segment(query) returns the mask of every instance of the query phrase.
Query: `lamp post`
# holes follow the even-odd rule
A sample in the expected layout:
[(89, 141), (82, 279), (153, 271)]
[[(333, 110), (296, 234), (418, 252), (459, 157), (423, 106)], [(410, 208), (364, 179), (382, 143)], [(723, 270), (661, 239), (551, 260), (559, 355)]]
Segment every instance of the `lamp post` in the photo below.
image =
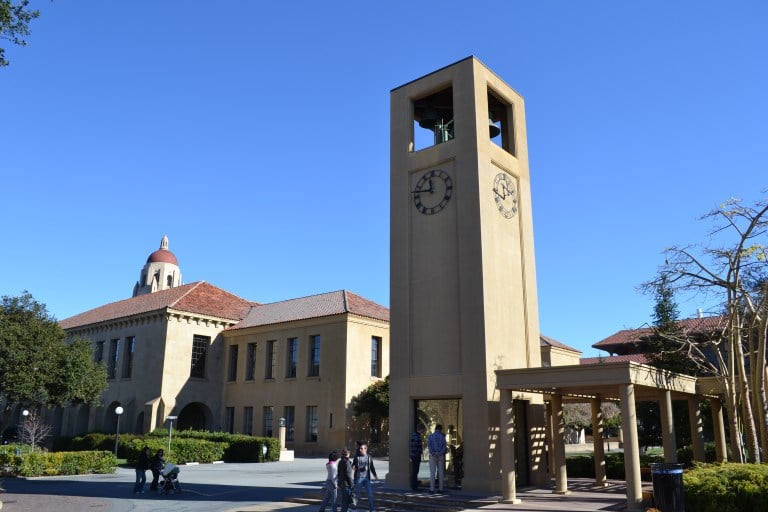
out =
[(114, 452), (116, 458), (118, 453), (119, 433), (119, 425), (120, 417), (124, 411), (123, 407), (117, 406), (114, 411), (116, 415), (116, 432)]
[(166, 416), (166, 421), (170, 422), (169, 429), (168, 453), (169, 455), (171, 452), (171, 446), (172, 434), (173, 422), (179, 417), (175, 416)]
[(29, 410), (25, 409), (21, 412), (23, 418), (21, 430), (20, 432), (16, 432), (20, 439), (19, 439), (22, 443), (27, 436), (25, 433), (26, 429), (26, 425), (30, 412)]

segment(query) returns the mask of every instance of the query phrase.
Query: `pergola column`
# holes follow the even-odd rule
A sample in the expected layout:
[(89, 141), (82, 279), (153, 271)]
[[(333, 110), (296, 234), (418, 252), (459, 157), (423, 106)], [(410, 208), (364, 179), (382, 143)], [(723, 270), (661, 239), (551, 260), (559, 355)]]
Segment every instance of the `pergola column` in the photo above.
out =
[(664, 461), (668, 463), (673, 463), (677, 462), (677, 452), (674, 419), (672, 407), (671, 390), (661, 390), (659, 402), (660, 404), (660, 413), (662, 438), (664, 454)]
[(551, 422), (553, 426), (554, 436), (553, 440), (554, 446), (555, 494), (568, 494), (567, 481), (567, 473), (565, 455), (565, 438), (564, 440), (565, 428), (562, 404), (562, 396), (556, 392), (552, 397), (552, 415)]
[(547, 471), (548, 481), (555, 477), (555, 432), (551, 418), (553, 417), (552, 410), (552, 405), (551, 401), (545, 402), (546, 412), (545, 411), (546, 417), (551, 419), (547, 421), (546, 430), (546, 437), (548, 449), (547, 450)]
[(506, 503), (517, 504), (521, 502), (516, 496), (515, 450), (514, 444), (515, 428), (515, 420), (511, 390), (507, 389), (500, 389), (500, 435), (501, 457), (502, 480), (501, 484), (502, 488), (502, 502)]
[(607, 479), (605, 461), (604, 443), (603, 436), (604, 429), (603, 416), (601, 408), (601, 398), (598, 396), (591, 400), (591, 408), (594, 454), (595, 476), (595, 486), (607, 486)]
[(637, 424), (635, 396), (633, 384), (624, 384), (619, 386), (621, 406), (622, 428), (624, 443), (624, 456), (628, 511), (642, 511), (642, 491)]
[(703, 422), (699, 405), (700, 405), (698, 396), (688, 397), (688, 404), (689, 418), (693, 448), (693, 452), (694, 460), (700, 462), (705, 462), (705, 449), (703, 433)]
[(715, 445), (716, 456), (717, 462), (727, 462), (727, 456), (726, 441), (722, 402), (720, 398), (710, 398), (710, 401), (712, 413), (713, 429)]

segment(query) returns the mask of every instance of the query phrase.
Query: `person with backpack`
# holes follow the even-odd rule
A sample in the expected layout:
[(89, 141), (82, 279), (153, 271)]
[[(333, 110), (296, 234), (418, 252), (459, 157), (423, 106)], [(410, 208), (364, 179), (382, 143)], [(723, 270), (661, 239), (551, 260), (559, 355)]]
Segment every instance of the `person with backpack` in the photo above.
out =
[(341, 508), (341, 512), (348, 512), (348, 510), (357, 504), (353, 503), (354, 493), (354, 475), (349, 450), (344, 448), (341, 453), (341, 457), (338, 462), (338, 469), (337, 476), (340, 493)]
[(358, 444), (358, 451), (352, 462), (352, 466), (354, 470), (356, 497), (359, 503), (363, 486), (365, 486), (368, 503), (369, 512), (374, 512), (374, 499), (371, 481), (375, 479), (378, 479), (374, 465), (373, 459), (367, 452), (368, 446), (366, 441), (360, 441)]

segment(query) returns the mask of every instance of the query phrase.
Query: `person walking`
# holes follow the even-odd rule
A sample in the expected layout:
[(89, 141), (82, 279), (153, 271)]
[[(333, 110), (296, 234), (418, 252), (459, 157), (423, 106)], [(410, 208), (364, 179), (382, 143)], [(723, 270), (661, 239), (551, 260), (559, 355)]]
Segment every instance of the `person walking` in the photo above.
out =
[(363, 486), (365, 486), (368, 503), (369, 512), (374, 512), (374, 497), (371, 483), (373, 479), (378, 479), (372, 457), (367, 453), (368, 446), (366, 441), (360, 441), (358, 444), (358, 451), (352, 462), (355, 478), (355, 490), (357, 502), (359, 503)]
[(409, 456), (411, 465), (410, 484), (412, 491), (417, 491), (420, 483), (418, 476), (421, 461), (423, 452), (423, 439), (424, 427), (420, 424), (417, 428), (411, 435)]
[(158, 486), (159, 478), (162, 470), (165, 464), (164, 453), (164, 449), (159, 449), (151, 460), (150, 467), (153, 477), (150, 487), (150, 491), (158, 491)]
[(337, 476), (339, 486), (341, 506), (341, 512), (348, 512), (352, 505), (354, 489), (354, 484), (352, 462), (350, 459), (350, 453), (348, 449), (344, 448), (341, 453), (341, 457), (338, 463)]
[(143, 487), (146, 481), (146, 472), (150, 467), (150, 451), (149, 447), (145, 446), (140, 453), (135, 467), (136, 477), (134, 488), (134, 494), (140, 494), (144, 492)]
[(444, 490), (445, 462), (445, 457), (447, 446), (445, 436), (442, 432), (442, 425), (437, 424), (433, 433), (428, 436), (427, 445), (429, 451), (430, 487), (430, 493), (435, 493), (435, 484), (436, 476), (439, 480), (439, 490), (442, 494)]
[(337, 512), (338, 467), (338, 463), (339, 455), (337, 451), (333, 451), (329, 454), (329, 458), (326, 464), (327, 477), (325, 484), (325, 494), (319, 509), (320, 512), (325, 512), (326, 505), (330, 504), (332, 512)]

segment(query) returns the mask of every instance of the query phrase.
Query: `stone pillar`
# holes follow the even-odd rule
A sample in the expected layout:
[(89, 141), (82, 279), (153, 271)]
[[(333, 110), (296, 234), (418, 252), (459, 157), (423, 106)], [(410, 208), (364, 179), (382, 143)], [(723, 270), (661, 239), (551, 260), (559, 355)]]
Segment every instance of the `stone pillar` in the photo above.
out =
[(693, 448), (694, 461), (703, 462), (705, 461), (705, 450), (703, 434), (703, 423), (701, 415), (699, 399), (696, 395), (688, 399), (688, 404), (689, 418)]
[(710, 401), (712, 411), (713, 427), (716, 455), (717, 462), (727, 462), (727, 449), (724, 422), (722, 408), (722, 401), (718, 398), (711, 398)]
[(552, 404), (551, 401), (546, 402), (546, 409), (545, 413), (547, 418), (548, 418), (546, 428), (547, 452), (547, 467), (548, 481), (555, 478), (555, 432), (552, 420), (553, 416), (552, 411)]
[(601, 400), (599, 396), (591, 400), (591, 409), (594, 453), (595, 475), (595, 486), (607, 486), (607, 482), (603, 436), (604, 429), (603, 420), (603, 416), (601, 408)]
[(553, 426), (554, 437), (553, 438), (554, 450), (555, 494), (568, 494), (567, 483), (567, 473), (565, 455), (565, 443), (564, 436), (565, 430), (562, 406), (562, 396), (556, 392), (552, 397), (552, 415), (551, 422)]
[(503, 388), (500, 392), (500, 400), (499, 404), (500, 416), (500, 428), (501, 463), (502, 475), (501, 482), (503, 503), (518, 504), (522, 501), (516, 498), (515, 448), (514, 444), (515, 428), (515, 421), (514, 410), (512, 406), (512, 394), (510, 390)]
[(622, 424), (627, 501), (627, 511), (642, 511), (642, 492), (637, 425), (637, 420), (634, 388), (632, 384), (620, 385), (620, 393)]
[(671, 391), (667, 390), (660, 390), (660, 398), (659, 402), (660, 408), (660, 414), (662, 438), (664, 453), (664, 461), (667, 463), (677, 463), (677, 452), (675, 430), (673, 411), (672, 406)]

